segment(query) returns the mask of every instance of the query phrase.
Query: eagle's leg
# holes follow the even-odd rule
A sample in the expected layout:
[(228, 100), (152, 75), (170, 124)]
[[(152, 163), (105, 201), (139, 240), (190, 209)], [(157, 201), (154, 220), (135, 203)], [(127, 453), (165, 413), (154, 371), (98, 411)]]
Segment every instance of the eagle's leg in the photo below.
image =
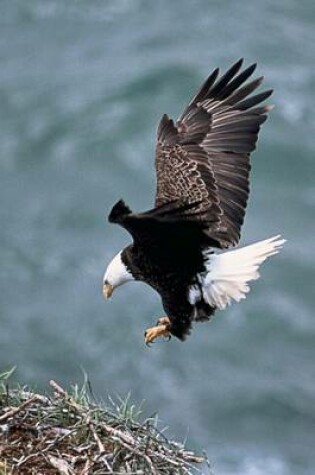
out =
[(169, 330), (170, 326), (170, 321), (168, 317), (163, 317), (158, 320), (158, 321), (156, 326), (150, 328), (145, 331), (145, 341), (146, 345), (148, 345), (154, 341), (155, 339), (163, 336), (169, 339), (171, 338), (171, 334)]
[(162, 325), (170, 325), (171, 323), (169, 317), (165, 316), (163, 317), (162, 317), (158, 319), (156, 324), (157, 326)]

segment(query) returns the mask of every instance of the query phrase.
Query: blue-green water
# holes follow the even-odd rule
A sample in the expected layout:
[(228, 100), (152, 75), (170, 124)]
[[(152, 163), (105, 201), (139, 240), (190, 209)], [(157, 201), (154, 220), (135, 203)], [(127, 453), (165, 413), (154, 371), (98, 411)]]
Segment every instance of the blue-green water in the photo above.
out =
[[(0, 2), (0, 272), (1, 296), (0, 319), (0, 369), (17, 365), (17, 379), (44, 388), (52, 377), (65, 386), (82, 380), (81, 366), (88, 372), (96, 395), (132, 392), (133, 401), (146, 400), (146, 414), (158, 409), (163, 424), (171, 426), (170, 435), (188, 439), (190, 446), (206, 449), (216, 475), (313, 475), (315, 471), (315, 257), (314, 246), (315, 168), (314, 145), (315, 43), (315, 5), (313, 1), (197, 0), (117, 0), (107, 1), (9, 0)], [(122, 197), (138, 211), (152, 206), (155, 182), (153, 163), (156, 125), (164, 111), (176, 117), (208, 71), (217, 66), (226, 67), (243, 55), (248, 63), (257, 61), (268, 86), (276, 89), (272, 100), (276, 107), (261, 133), (259, 147), (253, 158), (252, 193), (242, 239), (245, 243), (281, 233), (288, 241), (282, 253), (264, 266), (261, 279), (253, 285), (248, 300), (216, 315), (211, 324), (199, 324), (187, 342), (158, 342), (149, 350), (143, 344), (143, 331), (163, 313), (157, 294), (142, 284), (130, 284), (118, 290), (110, 304), (103, 301), (100, 284), (107, 262), (130, 239), (122, 230), (106, 223), (106, 215), (114, 201)]]

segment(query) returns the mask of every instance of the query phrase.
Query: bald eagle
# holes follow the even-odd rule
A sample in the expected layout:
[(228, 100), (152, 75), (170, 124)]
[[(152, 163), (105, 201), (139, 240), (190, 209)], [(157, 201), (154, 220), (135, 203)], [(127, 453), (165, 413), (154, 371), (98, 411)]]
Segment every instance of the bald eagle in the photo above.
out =
[(109, 222), (119, 224), (131, 234), (133, 242), (118, 253), (109, 264), (103, 278), (103, 294), (108, 299), (115, 288), (128, 281), (135, 280), (145, 282), (160, 294), (166, 315), (145, 332), (145, 341), (148, 345), (158, 337), (176, 337), (183, 341), (190, 332), (194, 322), (209, 320), (216, 310), (222, 310), (233, 301), (244, 299), (249, 289), (248, 282), (259, 277), (258, 268), (269, 256), (277, 253), (284, 242), (279, 235), (236, 250), (221, 251), (238, 245), (249, 193), (250, 154), (255, 148), (261, 123), (265, 122), (271, 106), (260, 104), (272, 94), (272, 89), (252, 95), (261, 83), (264, 77), (247, 81), (256, 68), (254, 64), (242, 70), (242, 58), (220, 76), (218, 68), (213, 71), (190, 102), (176, 122), (164, 114), (158, 127), (155, 164), (157, 179), (157, 188), (154, 208), (142, 213), (135, 213), (121, 200), (113, 206), (108, 218)]

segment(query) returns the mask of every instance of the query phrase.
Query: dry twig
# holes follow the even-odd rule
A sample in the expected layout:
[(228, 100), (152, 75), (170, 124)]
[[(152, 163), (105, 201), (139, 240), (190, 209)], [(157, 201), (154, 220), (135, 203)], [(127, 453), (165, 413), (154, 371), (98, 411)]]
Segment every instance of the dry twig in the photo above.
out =
[[(48, 397), (31, 393), (26, 390), (6, 390), (1, 392), (1, 380), (0, 382), (0, 451), (1, 459), (8, 468), (7, 473), (11, 475), (32, 475), (36, 474), (55, 475), (114, 475), (124, 473), (142, 475), (190, 475), (201, 472), (194, 466), (203, 462), (204, 458), (188, 451), (182, 446), (169, 440), (158, 431), (153, 421), (149, 419), (141, 423), (128, 416), (128, 408), (125, 401), (123, 414), (116, 413), (101, 406), (89, 402), (87, 394), (78, 391), (70, 394), (54, 381), (49, 381), (54, 393), (54, 397)], [(4, 411), (1, 416), (2, 407)]]

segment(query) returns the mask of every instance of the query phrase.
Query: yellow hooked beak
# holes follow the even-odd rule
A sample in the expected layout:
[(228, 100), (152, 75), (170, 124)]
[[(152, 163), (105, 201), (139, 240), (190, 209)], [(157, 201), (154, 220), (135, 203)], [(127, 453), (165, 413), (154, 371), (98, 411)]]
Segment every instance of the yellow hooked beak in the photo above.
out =
[(112, 285), (108, 284), (104, 284), (103, 287), (103, 294), (105, 298), (105, 299), (109, 299), (111, 296), (113, 292), (113, 290), (114, 290)]

